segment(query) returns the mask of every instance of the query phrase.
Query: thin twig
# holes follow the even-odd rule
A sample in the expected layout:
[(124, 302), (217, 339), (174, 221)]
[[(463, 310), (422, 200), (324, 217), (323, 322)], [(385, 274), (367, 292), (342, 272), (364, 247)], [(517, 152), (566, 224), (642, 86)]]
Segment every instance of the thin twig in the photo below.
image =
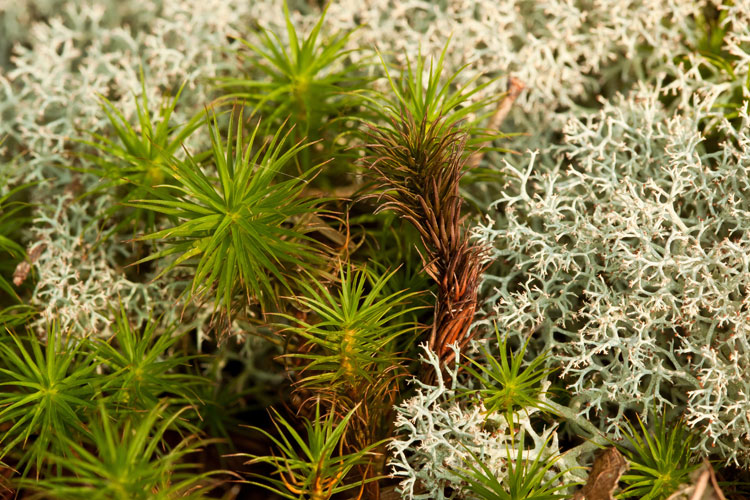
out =
[(691, 496), (690, 500), (700, 500), (703, 496), (708, 484), (709, 476), (708, 469), (704, 469), (701, 474), (695, 486), (695, 489), (692, 496)]
[[(489, 121), (487, 129), (491, 130), (498, 130), (510, 111), (515, 101), (525, 87), (524, 83), (520, 80), (514, 77), (509, 77), (507, 94), (499, 103), (497, 109)], [(467, 168), (475, 168), (479, 166), (491, 141), (486, 141), (480, 145), (477, 151), (469, 159), (467, 163)]]

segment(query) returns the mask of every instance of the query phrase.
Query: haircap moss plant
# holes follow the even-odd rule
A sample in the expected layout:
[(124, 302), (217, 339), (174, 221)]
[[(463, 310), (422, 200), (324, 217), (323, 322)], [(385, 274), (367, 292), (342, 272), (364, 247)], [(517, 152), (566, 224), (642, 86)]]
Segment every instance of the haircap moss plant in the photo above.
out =
[(447, 346), (455, 342), (464, 348), (471, 338), (467, 333), (477, 307), (479, 279), (485, 268), (486, 250), (480, 242), (472, 241), (463, 227), (462, 200), (459, 190), (460, 179), (465, 172), (470, 154), (486, 148), (490, 141), (503, 135), (480, 128), (480, 123), (492, 113), (484, 111), (496, 98), (475, 98), (477, 93), (493, 82), (474, 85), (477, 78), (473, 78), (454, 89), (452, 85), (464, 68), (459, 68), (442, 83), (443, 63), (448, 47), (446, 43), (437, 62), (432, 58), (428, 72), (420, 53), (414, 68), (407, 57), (407, 69), (396, 82), (391, 76), (387, 64), (381, 58), (392, 94), (381, 94), (375, 102), (384, 106), (382, 115), (386, 124), (368, 126), (368, 153), (361, 161), (376, 178), (379, 200), (385, 200), (377, 210), (393, 210), (411, 223), (418, 230), (425, 253), (420, 255), (425, 271), (439, 286), (429, 343), (431, 349), (450, 359), (452, 352)]
[(644, 500), (666, 500), (682, 485), (690, 480), (693, 472), (700, 467), (700, 463), (692, 463), (695, 454), (692, 449), (693, 436), (686, 427), (683, 420), (679, 420), (675, 425), (669, 426), (663, 413), (661, 418), (656, 418), (652, 431), (647, 428), (638, 416), (638, 427), (629, 422), (624, 433), (625, 440), (619, 447), (630, 462), (630, 472), (621, 477), (621, 481), (627, 486), (620, 494), (621, 498), (636, 498)]
[(106, 368), (107, 376), (100, 386), (100, 390), (109, 396), (111, 405), (121, 411), (145, 411), (157, 405), (160, 399), (170, 396), (173, 405), (188, 405), (196, 407), (199, 403), (195, 387), (206, 384), (205, 378), (184, 373), (185, 367), (198, 356), (184, 356), (173, 349), (180, 338), (174, 331), (174, 327), (160, 328), (160, 320), (150, 319), (143, 325), (132, 325), (121, 303), (120, 309), (115, 318), (115, 334), (107, 340), (95, 339), (91, 348), (102, 369)]
[[(429, 373), (435, 373), (434, 382), (426, 383), (417, 378), (411, 379), (415, 387), (412, 396), (401, 402), (396, 409), (396, 437), (389, 444), (392, 475), (399, 480), (399, 492), (404, 500), (441, 500), (465, 498), (471, 487), (465, 476), (475, 478), (478, 492), (482, 484), (492, 489), (493, 478), (507, 487), (506, 481), (517, 481), (537, 489), (546, 483), (547, 490), (561, 490), (558, 486), (570, 486), (581, 478), (575, 473), (578, 468), (577, 453), (566, 453), (562, 457), (555, 425), (542, 425), (537, 421), (540, 411), (538, 407), (526, 407), (514, 413), (511, 426), (503, 413), (487, 413), (481, 401), (477, 404), (471, 399), (463, 397), (471, 387), (464, 385), (458, 375), (460, 352), (454, 343), (451, 347), (455, 353), (450, 364), (443, 364), (439, 356), (422, 343), (423, 354), (420, 358), (422, 362), (432, 365)], [(485, 464), (491, 471), (491, 476), (478, 475), (483, 468)], [(473, 475), (471, 463), (477, 469)], [(519, 452), (523, 459), (517, 461)], [(539, 468), (545, 472), (539, 475)]]
[(59, 437), (61, 444), (70, 451), (64, 455), (50, 453), (45, 456), (45, 460), (58, 467), (58, 472), (38, 480), (22, 479), (19, 484), (34, 492), (29, 498), (48, 498), (114, 500), (166, 500), (175, 498), (198, 499), (211, 498), (205, 494), (222, 480), (211, 478), (224, 473), (220, 471), (199, 472), (200, 464), (185, 462), (186, 457), (197, 452), (211, 441), (198, 439), (196, 435), (183, 436), (175, 445), (165, 446), (165, 433), (172, 427), (185, 409), (164, 414), (169, 405), (169, 401), (161, 401), (144, 413), (132, 413), (126, 416), (117, 418), (108, 411), (106, 405), (99, 401), (97, 418), (90, 425), (89, 436), (85, 445), (66, 436)]
[(0, 437), (0, 457), (13, 456), (17, 468), (24, 476), (34, 469), (38, 478), (46, 472), (45, 457), (48, 452), (69, 457), (72, 450), (60, 439), (64, 436), (77, 435), (86, 432), (84, 412), (94, 407), (96, 362), (85, 342), (76, 342), (55, 323), (48, 325), (46, 329), (47, 342), (44, 346), (31, 331), (21, 337), (6, 330), (0, 340), (0, 425), (9, 424)]
[(467, 358), (473, 366), (467, 366), (466, 370), (479, 382), (482, 388), (470, 392), (478, 394), (488, 413), (504, 413), (511, 428), (513, 424), (513, 414), (526, 408), (534, 407), (544, 411), (552, 411), (550, 407), (543, 402), (543, 382), (555, 369), (545, 367), (548, 353), (536, 356), (527, 365), (524, 359), (531, 336), (527, 337), (525, 342), (515, 354), (511, 351), (509, 355), (508, 335), (501, 338), (500, 330), (495, 326), (495, 331), (499, 353), (499, 359), (495, 358), (487, 344), (482, 346), (484, 357), (482, 364), (475, 359)]
[(480, 125), (492, 115), (491, 105), (502, 98), (503, 94), (495, 95), (491, 94), (482, 96), (485, 89), (494, 84), (497, 78), (477, 83), (483, 75), (477, 74), (465, 81), (459, 81), (468, 63), (448, 73), (448, 78), (444, 79), (445, 69), (445, 57), (450, 44), (450, 38), (445, 44), (438, 58), (429, 58), (429, 69), (426, 65), (426, 57), (419, 51), (415, 62), (405, 55), (405, 68), (401, 68), (399, 76), (393, 76), (386, 60), (380, 55), (381, 64), (388, 82), (388, 91), (379, 93), (369, 101), (384, 121), (402, 120), (404, 114), (412, 116), (419, 124), (429, 128), (433, 126), (459, 130), (467, 135), (465, 145), (466, 153), (470, 154), (489, 141), (502, 137), (498, 132), (484, 128)]
[[(316, 143), (314, 147), (299, 150), (296, 157), (301, 171), (307, 171), (319, 161), (330, 161), (350, 154), (345, 152), (353, 121), (362, 118), (362, 93), (367, 92), (368, 77), (364, 74), (367, 58), (352, 62), (350, 56), (352, 52), (363, 52), (362, 48), (346, 48), (353, 30), (324, 37), (322, 32), (326, 13), (332, 2), (327, 3), (307, 37), (301, 37), (292, 21), (286, 0), (283, 1), (284, 23), (286, 28), (285, 39), (268, 29), (261, 29), (259, 44), (240, 38), (240, 42), (248, 51), (238, 51), (240, 58), (249, 62), (248, 69), (254, 73), (262, 73), (262, 77), (255, 79), (249, 75), (245, 77), (223, 77), (218, 80), (219, 88), (227, 92), (222, 100), (239, 100), (246, 103), (272, 123), (276, 124), (287, 121), (293, 126), (292, 136), (296, 140), (306, 140)], [(335, 166), (328, 163), (327, 171)]]
[(371, 170), (379, 184), (378, 198), (383, 201), (378, 210), (393, 210), (411, 223), (419, 232), (425, 253), (420, 256), (426, 272), (438, 285), (438, 294), (429, 342), (430, 347), (449, 360), (453, 355), (449, 345), (455, 342), (464, 347), (471, 338), (465, 334), (474, 318), (480, 276), (485, 267), (485, 249), (482, 244), (472, 241), (463, 227), (461, 210), (462, 202), (459, 192), (459, 183), (466, 160), (464, 149), (467, 138), (466, 134), (450, 127), (441, 120), (430, 124), (425, 116), (418, 119), (404, 109), (402, 116), (392, 121), (390, 126), (370, 131), (369, 154), (362, 161)]
[(303, 419), (306, 434), (302, 435), (274, 409), (272, 415), (276, 436), (263, 429), (255, 427), (250, 427), (262, 434), (272, 442), (275, 448), (271, 455), (258, 455), (240, 454), (236, 455), (252, 458), (247, 464), (264, 463), (270, 464), (274, 469), (270, 478), (267, 474), (251, 473), (251, 477), (258, 479), (251, 482), (283, 497), (292, 500), (307, 498), (311, 500), (326, 500), (338, 493), (358, 488), (361, 496), (365, 483), (377, 480), (378, 476), (356, 480), (348, 476), (356, 466), (369, 464), (373, 459), (371, 450), (382, 443), (374, 443), (353, 453), (344, 453), (343, 440), (344, 433), (356, 409), (355, 407), (340, 419), (336, 418), (333, 411), (323, 418), (319, 402), (315, 407), (315, 414), (313, 420)]
[[(192, 387), (211, 384), (207, 378), (189, 374), (189, 368), (183, 365), (190, 357), (166, 353), (176, 340), (167, 333), (154, 341), (155, 322), (146, 325), (144, 336), (137, 335), (126, 322), (125, 310), (121, 310), (118, 320), (118, 334), (107, 342), (80, 338), (54, 324), (47, 324), (45, 339), (41, 339), (30, 330), (24, 337), (6, 330), (0, 339), (0, 458), (19, 472), (20, 478), (10, 478), (13, 484), (24, 489), (45, 491), (50, 495), (66, 492), (84, 494), (92, 483), (80, 478), (83, 470), (90, 474), (90, 481), (105, 481), (118, 473), (113, 467), (130, 467), (121, 461), (124, 456), (142, 451), (135, 442), (123, 456), (122, 443), (101, 439), (111, 434), (110, 420), (127, 421), (139, 427), (143, 419), (164, 418), (159, 432), (151, 433), (152, 422), (138, 432), (127, 425), (120, 439), (128, 439), (141, 432), (149, 447), (167, 447), (165, 432), (193, 436), (185, 445), (196, 438), (199, 431), (195, 421), (202, 407)], [(168, 468), (155, 473), (154, 477), (167, 482), (173, 463)], [(148, 454), (136, 458), (144, 471), (153, 457)], [(100, 455), (90, 455), (92, 444)], [(25, 479), (32, 474), (36, 479)], [(98, 436), (97, 429), (105, 433)]]
[[(420, 293), (401, 290), (389, 293), (384, 291), (396, 272), (378, 273), (366, 268), (355, 270), (351, 264), (341, 265), (339, 280), (333, 284), (333, 290), (314, 280), (312, 285), (302, 281), (299, 285), (306, 295), (294, 297), (301, 308), (311, 314), (309, 319), (284, 316), (291, 325), (283, 331), (287, 337), (299, 337), (300, 346), (283, 356), (293, 362), (301, 363), (294, 385), (300, 394), (309, 394), (309, 400), (302, 403), (303, 408), (313, 402), (318, 406), (324, 405), (326, 411), (338, 413), (340, 417), (349, 412), (354, 412), (346, 433), (342, 438), (345, 450), (352, 452), (379, 443), (382, 450), (383, 439), (392, 435), (393, 407), (398, 401), (402, 381), (407, 373), (403, 353), (397, 351), (398, 345), (410, 341), (404, 337), (412, 337), (421, 326), (408, 320), (410, 313), (422, 307), (409, 304)], [(381, 475), (385, 460), (377, 460), (357, 468), (364, 479)], [(378, 485), (367, 485), (368, 492)]]
[(305, 281), (298, 284), (305, 294), (294, 298), (301, 306), (311, 312), (316, 320), (309, 322), (293, 316), (285, 316), (293, 324), (284, 331), (288, 335), (298, 335), (307, 346), (302, 352), (287, 354), (289, 358), (303, 360), (304, 364), (297, 383), (300, 387), (338, 394), (356, 399), (364, 388), (373, 383), (380, 374), (400, 364), (399, 353), (392, 351), (399, 338), (413, 332), (418, 325), (402, 322), (401, 318), (416, 308), (400, 309), (402, 305), (408, 303), (418, 292), (397, 291), (390, 294), (383, 294), (384, 288), (395, 272), (376, 274), (367, 269), (355, 270), (349, 265), (341, 267), (337, 290), (332, 293), (321, 283), (314, 281), (312, 286)]
[[(544, 450), (553, 436), (549, 435), (544, 443), (541, 451), (532, 459), (525, 456), (523, 447), (518, 445), (518, 450), (514, 457), (509, 447), (507, 451), (507, 472), (501, 480), (474, 452), (470, 451), (470, 457), (465, 460), (465, 468), (457, 473), (467, 484), (466, 489), (478, 498), (484, 500), (556, 500), (570, 497), (565, 491), (573, 485), (565, 483), (563, 478), (568, 471), (562, 470), (558, 472), (553, 471), (561, 455), (549, 456)], [(519, 443), (524, 443), (525, 431), (521, 429)]]
[[(298, 266), (304, 268), (322, 260), (305, 231), (301, 218), (314, 212), (322, 201), (301, 198), (302, 189), (317, 169), (311, 169), (296, 177), (281, 176), (281, 168), (307, 145), (302, 143), (287, 145), (290, 132), (280, 127), (261, 146), (255, 143), (262, 125), (257, 124), (248, 138), (243, 132), (242, 111), (232, 111), (226, 142), (221, 138), (216, 117), (206, 123), (212, 144), (210, 163), (217, 175), (208, 175), (190, 154), (184, 161), (167, 155), (159, 166), (174, 184), (167, 184), (169, 196), (130, 202), (134, 206), (163, 213), (177, 220), (176, 226), (142, 236), (138, 240), (165, 240), (167, 247), (137, 261), (133, 265), (176, 255), (160, 275), (182, 264), (194, 266), (193, 282), (186, 291), (190, 299), (200, 299), (210, 294), (215, 295), (214, 310), (220, 307), (226, 316), (254, 300), (265, 307), (278, 300), (273, 280), (284, 288), (289, 288), (285, 272)], [(244, 295), (244, 302), (234, 302), (238, 290)]]
[[(109, 100), (101, 96), (101, 106), (109, 121), (112, 139), (103, 134), (91, 133), (92, 140), (81, 139), (81, 143), (93, 148), (94, 153), (81, 153), (82, 157), (92, 163), (94, 167), (78, 169), (96, 175), (106, 182), (94, 190), (119, 188), (125, 191), (118, 198), (123, 205), (148, 195), (151, 190), (163, 190), (166, 179), (163, 169), (159, 165), (166, 158), (179, 153), (188, 137), (202, 125), (204, 113), (198, 113), (187, 122), (175, 125), (172, 116), (184, 89), (184, 82), (173, 98), (166, 97), (156, 114), (150, 109), (144, 74), (141, 69), (141, 98), (135, 97), (136, 127), (132, 126), (120, 110)], [(132, 226), (132, 234), (135, 235), (139, 223), (145, 220), (145, 231), (155, 230), (157, 212), (136, 207), (129, 214), (122, 205), (115, 205), (100, 215), (103, 219), (118, 218), (118, 222), (104, 233), (99, 242), (105, 241), (108, 237)]]

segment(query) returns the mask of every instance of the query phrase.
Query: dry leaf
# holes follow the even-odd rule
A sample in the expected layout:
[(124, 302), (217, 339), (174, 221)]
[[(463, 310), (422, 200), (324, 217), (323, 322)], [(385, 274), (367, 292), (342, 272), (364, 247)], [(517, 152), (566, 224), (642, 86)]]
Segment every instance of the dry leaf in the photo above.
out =
[(610, 447), (596, 453), (594, 461), (587, 483), (578, 491), (574, 495), (573, 500), (614, 500), (613, 493), (622, 474), (629, 469), (629, 463), (615, 447)]
[(38, 243), (29, 251), (27, 260), (25, 260), (19, 263), (16, 268), (13, 275), (13, 282), (16, 287), (20, 286), (26, 279), (31, 269), (31, 265), (37, 261), (42, 252), (46, 247), (46, 243), (41, 242)]

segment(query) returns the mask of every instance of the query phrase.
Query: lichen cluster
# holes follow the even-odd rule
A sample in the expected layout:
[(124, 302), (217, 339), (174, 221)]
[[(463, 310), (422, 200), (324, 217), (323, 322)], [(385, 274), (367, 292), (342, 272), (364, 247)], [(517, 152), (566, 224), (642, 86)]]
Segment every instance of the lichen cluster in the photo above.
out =
[[(750, 466), (750, 2), (710, 0), (334, 0), (330, 2), (259, 0), (0, 1), (0, 238), (0, 253), (0, 327), (8, 303), (29, 308), (6, 325), (28, 327), (27, 337), (0, 334), (4, 354), (42, 344), (48, 357), (59, 347), (45, 344), (51, 332), (64, 332), (103, 377), (122, 372), (97, 358), (93, 346), (116, 345), (124, 328), (149, 322), (159, 335), (190, 332), (164, 348), (164, 356), (192, 353), (190, 372), (204, 381), (195, 397), (227, 436), (222, 404), (237, 412), (278, 403), (290, 404), (312, 440), (323, 440), (321, 455), (331, 470), (315, 494), (360, 490), (377, 496), (382, 472), (406, 499), (476, 498), (470, 479), (483, 471), (502, 482), (513, 474), (513, 456), (521, 462), (556, 461), (540, 473), (568, 495), (584, 480), (597, 444), (639, 442), (632, 434), (658, 422), (687, 426), (685, 461), (708, 457), (725, 466)], [(492, 380), (477, 380), (508, 349), (525, 360), (544, 359), (540, 385), (524, 396), (536, 405), (488, 410), (480, 396), (493, 392)], [(186, 124), (191, 132), (144, 159), (116, 147), (129, 123), (144, 147), (157, 142), (143, 124), (165, 120), (164, 141)], [(251, 455), (251, 462), (318, 474), (291, 448), (277, 455)], [(270, 490), (306, 488), (302, 472), (275, 475)], [(80, 411), (102, 432), (109, 432), (107, 410), (87, 403)], [(291, 430), (281, 413), (272, 413), (277, 434), (258, 428), (272, 442)], [(497, 104), (510, 109), (496, 130), (485, 130)], [(23, 390), (1, 389), (1, 401), (12, 402)], [(346, 472), (336, 472), (336, 454), (346, 458)], [(30, 450), (41, 468), (42, 447)], [(10, 418), (0, 403), (0, 427)], [(14, 375), (1, 372), (3, 388)]]

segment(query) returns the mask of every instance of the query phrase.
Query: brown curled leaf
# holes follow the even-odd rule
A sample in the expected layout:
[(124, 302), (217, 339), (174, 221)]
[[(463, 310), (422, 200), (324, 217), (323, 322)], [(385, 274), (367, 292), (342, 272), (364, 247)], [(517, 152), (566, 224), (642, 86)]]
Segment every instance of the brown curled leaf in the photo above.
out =
[(630, 465), (620, 452), (614, 447), (610, 447), (597, 452), (586, 484), (573, 496), (573, 500), (614, 500), (613, 494), (623, 473), (629, 469)]

